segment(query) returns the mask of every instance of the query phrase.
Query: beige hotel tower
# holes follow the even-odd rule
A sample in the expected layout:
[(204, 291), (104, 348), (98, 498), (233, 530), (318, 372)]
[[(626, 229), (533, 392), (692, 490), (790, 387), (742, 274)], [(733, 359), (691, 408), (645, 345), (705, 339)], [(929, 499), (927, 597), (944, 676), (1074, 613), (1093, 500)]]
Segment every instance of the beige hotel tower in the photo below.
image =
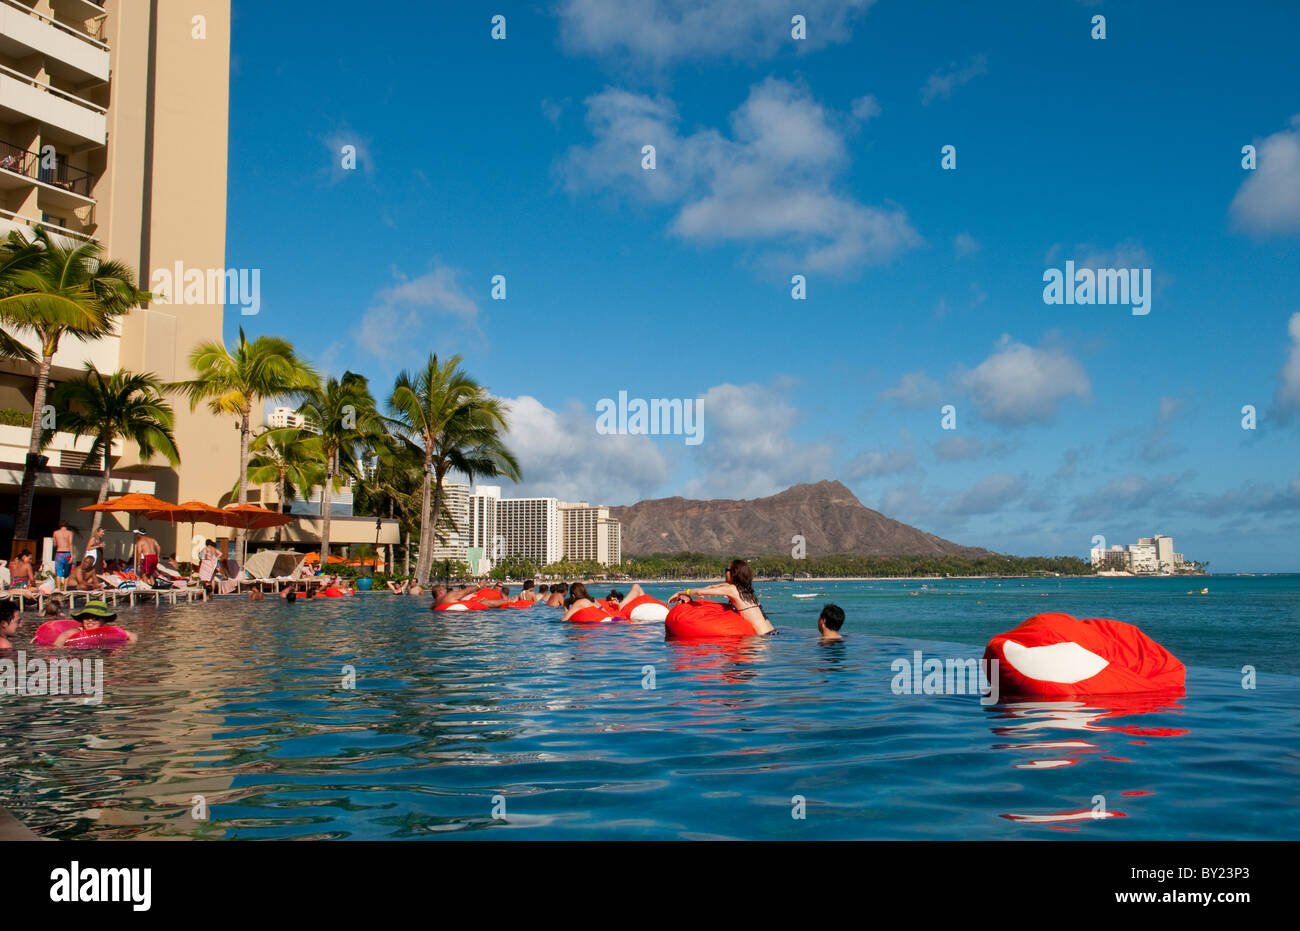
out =
[[(98, 241), (105, 256), (133, 267), (147, 290), (157, 269), (225, 269), (228, 104), (231, 14), (228, 0), (0, 0), (0, 236), (12, 229), (42, 226), (59, 235)], [(122, 369), (151, 372), (166, 381), (189, 378), (188, 355), (197, 342), (223, 338), (223, 305), (155, 303), (120, 320), (119, 336), (88, 344), (66, 339), (54, 361), (53, 381), (69, 378), (89, 359), (104, 373)], [(231, 490), (238, 472), (238, 435), (231, 418), (219, 418), (174, 397), (182, 468), (173, 471), (163, 462), (143, 463), (135, 449), (117, 449), (110, 496), (140, 490), (170, 501), (200, 500), (214, 505)], [(30, 535), (40, 547), (62, 518), (72, 523), (79, 552), (91, 517), (77, 508), (94, 501), (100, 475), (80, 469), (90, 442), (60, 434), (46, 451), (49, 471), (40, 476)], [(0, 361), (0, 558), (7, 558), (29, 429), (17, 424), (32, 411), (32, 369)], [(188, 558), (190, 526), (181, 524), (182, 542), (168, 524), (148, 525), (168, 553), (178, 544), (183, 559)], [(125, 515), (106, 519), (111, 557), (126, 544)]]

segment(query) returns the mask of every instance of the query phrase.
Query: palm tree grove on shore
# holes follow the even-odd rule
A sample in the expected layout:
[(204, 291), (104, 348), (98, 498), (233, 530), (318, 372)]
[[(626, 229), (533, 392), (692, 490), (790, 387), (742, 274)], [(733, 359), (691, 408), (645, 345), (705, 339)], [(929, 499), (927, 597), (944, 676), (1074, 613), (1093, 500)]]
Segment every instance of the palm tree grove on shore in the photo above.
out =
[[(434, 569), (432, 552), (437, 542), (458, 529), (444, 506), (447, 477), (523, 479), (518, 461), (502, 439), (509, 428), (507, 407), (462, 369), (459, 355), (442, 361), (432, 352), (423, 367), (398, 375), (382, 415), (364, 375), (321, 376), (285, 339), (267, 334), (250, 341), (241, 327), (233, 345), (205, 340), (189, 353), (193, 378), (166, 384), (151, 373), (101, 372), (88, 362), (80, 376), (52, 386), (53, 359), (65, 337), (89, 342), (117, 335), (117, 320), (153, 297), (138, 289), (133, 269), (103, 257), (96, 242), (72, 243), (38, 228), (29, 234), (14, 230), (0, 243), (0, 356), (35, 368), (30, 440), (13, 536), (27, 538), (38, 478), (46, 463), (41, 454), (59, 432), (93, 439), (83, 467), (101, 473), (96, 503), (107, 500), (114, 467), (113, 444), (122, 441), (134, 446), (143, 462), (159, 457), (175, 468), (181, 465), (169, 395), (179, 395), (194, 411), (202, 404), (215, 416), (234, 417), (241, 437), (231, 493), (240, 504), (247, 504), (249, 484), (274, 484), (285, 512), (291, 499), (321, 489), (321, 564), (329, 558), (331, 495), (345, 479), (356, 487), (355, 514), (398, 519), (405, 535), (408, 564), (412, 530), (417, 534), (415, 578), (427, 584)], [(264, 403), (274, 400), (296, 402), (304, 427), (258, 431)], [(39, 354), (27, 347), (24, 336), (39, 344)], [(46, 423), (47, 407), (54, 407), (53, 423)]]

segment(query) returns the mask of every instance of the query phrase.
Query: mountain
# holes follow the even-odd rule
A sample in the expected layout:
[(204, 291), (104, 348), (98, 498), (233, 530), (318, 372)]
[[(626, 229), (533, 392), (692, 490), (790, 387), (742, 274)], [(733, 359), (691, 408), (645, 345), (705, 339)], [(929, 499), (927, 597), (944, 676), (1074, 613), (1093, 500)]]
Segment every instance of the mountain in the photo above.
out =
[(864, 505), (839, 481), (823, 481), (813, 484), (796, 485), (773, 496), (749, 500), (692, 500), (676, 497), (642, 501), (630, 506), (611, 508), (611, 515), (622, 522), (622, 553), (630, 556), (691, 551), (708, 554), (743, 557), (764, 554), (790, 553), (794, 534), (805, 537), (807, 555), (952, 555), (974, 558), (991, 555), (987, 550), (959, 545), (886, 517)]

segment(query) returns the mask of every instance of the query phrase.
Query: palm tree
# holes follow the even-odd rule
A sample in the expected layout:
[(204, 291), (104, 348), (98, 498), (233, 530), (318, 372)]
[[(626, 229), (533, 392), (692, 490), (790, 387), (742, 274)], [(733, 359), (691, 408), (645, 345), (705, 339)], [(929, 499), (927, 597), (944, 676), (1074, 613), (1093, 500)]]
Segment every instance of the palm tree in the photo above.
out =
[(401, 438), (422, 455), (423, 466), (419, 556), (415, 577), (421, 584), (427, 584), (432, 566), (433, 543), (442, 508), (444, 477), (453, 469), (470, 479), (502, 476), (519, 482), (521, 475), (515, 455), (506, 447), (500, 434), (508, 429), (507, 408), (460, 369), (460, 355), (440, 363), (436, 355), (431, 355), (425, 365), (416, 372), (404, 371), (399, 375), (388, 403), (391, 424)]
[(423, 455), (399, 437), (385, 434), (371, 444), (372, 463), (364, 472), (363, 480), (358, 484), (353, 513), (359, 516), (386, 517), (399, 520), (399, 528), (405, 543), (406, 569), (409, 573), (410, 539), (413, 528), (418, 531), (423, 471)]
[(73, 243), (37, 227), (29, 240), (16, 230), (0, 246), (0, 267), (4, 267), (4, 284), (0, 286), (0, 320), (17, 331), (33, 335), (40, 346), (29, 446), (15, 521), (14, 537), (25, 538), (28, 534), (39, 464), (43, 414), (52, 360), (65, 336), (89, 342), (113, 334), (117, 318), (152, 297), (138, 289), (134, 272), (126, 264), (102, 258), (99, 244), (91, 242)]
[[(304, 499), (309, 497), (312, 488), (322, 481), (324, 470), (319, 438), (303, 428), (291, 427), (264, 431), (251, 441), (247, 475), (248, 482), (255, 484), (275, 484), (279, 492), (280, 512), (287, 513), (289, 503), (296, 494)], [(281, 542), (283, 527), (276, 527), (276, 543)], [(237, 483), (231, 494), (237, 494)]]
[[(247, 504), (249, 449), (252, 431), (252, 410), (270, 397), (300, 398), (319, 386), (319, 376), (308, 363), (298, 358), (291, 344), (280, 337), (262, 336), (249, 343), (241, 326), (238, 341), (231, 349), (217, 341), (204, 341), (191, 351), (190, 364), (196, 374), (196, 378), (170, 386), (188, 396), (192, 411), (203, 401), (214, 414), (234, 414), (239, 418), (240, 454), (238, 477), (238, 503)], [(241, 528), (237, 533), (238, 544), (242, 547), (246, 532)]]
[[(145, 460), (159, 453), (174, 467), (181, 463), (173, 433), (174, 415), (171, 406), (163, 397), (163, 383), (150, 373), (130, 373), (120, 369), (109, 375), (99, 372), (93, 363), (87, 362), (82, 375), (59, 385), (52, 394), (60, 431), (95, 438), (86, 457), (86, 463), (102, 461), (102, 476), (96, 502), (102, 504), (107, 498), (112, 473), (111, 447), (116, 440), (123, 439), (134, 443)], [(91, 529), (92, 534), (101, 524), (103, 513), (95, 511)]]
[(357, 455), (359, 449), (384, 433), (384, 426), (365, 377), (346, 371), (340, 380), (330, 376), (321, 387), (308, 393), (299, 410), (312, 430), (317, 432), (324, 464), (321, 504), (322, 527), (321, 534), (321, 566), (325, 566), (329, 555), (330, 513), (333, 485), (342, 477), (358, 480), (362, 477)]

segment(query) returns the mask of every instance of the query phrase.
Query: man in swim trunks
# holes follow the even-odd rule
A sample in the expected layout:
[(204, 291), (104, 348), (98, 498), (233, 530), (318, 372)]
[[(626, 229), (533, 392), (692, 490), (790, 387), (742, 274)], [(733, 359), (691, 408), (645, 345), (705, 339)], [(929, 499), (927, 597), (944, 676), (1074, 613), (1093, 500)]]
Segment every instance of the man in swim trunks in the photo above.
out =
[(843, 638), (839, 632), (843, 624), (845, 617), (844, 611), (837, 605), (828, 603), (823, 608), (817, 620), (818, 629), (823, 642), (842, 640)]
[(137, 529), (133, 532), (136, 534), (135, 553), (140, 565), (140, 577), (152, 588), (154, 584), (154, 578), (159, 558), (160, 548), (158, 541), (148, 535), (142, 529)]
[[(90, 601), (80, 610), (73, 614), (73, 618), (81, 622), (81, 630), (91, 630), (110, 623), (117, 618), (116, 613), (111, 611), (103, 601)], [(62, 647), (70, 636), (78, 632), (78, 628), (73, 628), (60, 634), (53, 644), (54, 647)], [(134, 633), (126, 632), (130, 643), (137, 643), (137, 637)]]
[(55, 573), (58, 588), (62, 590), (66, 589), (68, 576), (72, 567), (72, 555), (73, 533), (66, 522), (62, 522), (53, 534)]

